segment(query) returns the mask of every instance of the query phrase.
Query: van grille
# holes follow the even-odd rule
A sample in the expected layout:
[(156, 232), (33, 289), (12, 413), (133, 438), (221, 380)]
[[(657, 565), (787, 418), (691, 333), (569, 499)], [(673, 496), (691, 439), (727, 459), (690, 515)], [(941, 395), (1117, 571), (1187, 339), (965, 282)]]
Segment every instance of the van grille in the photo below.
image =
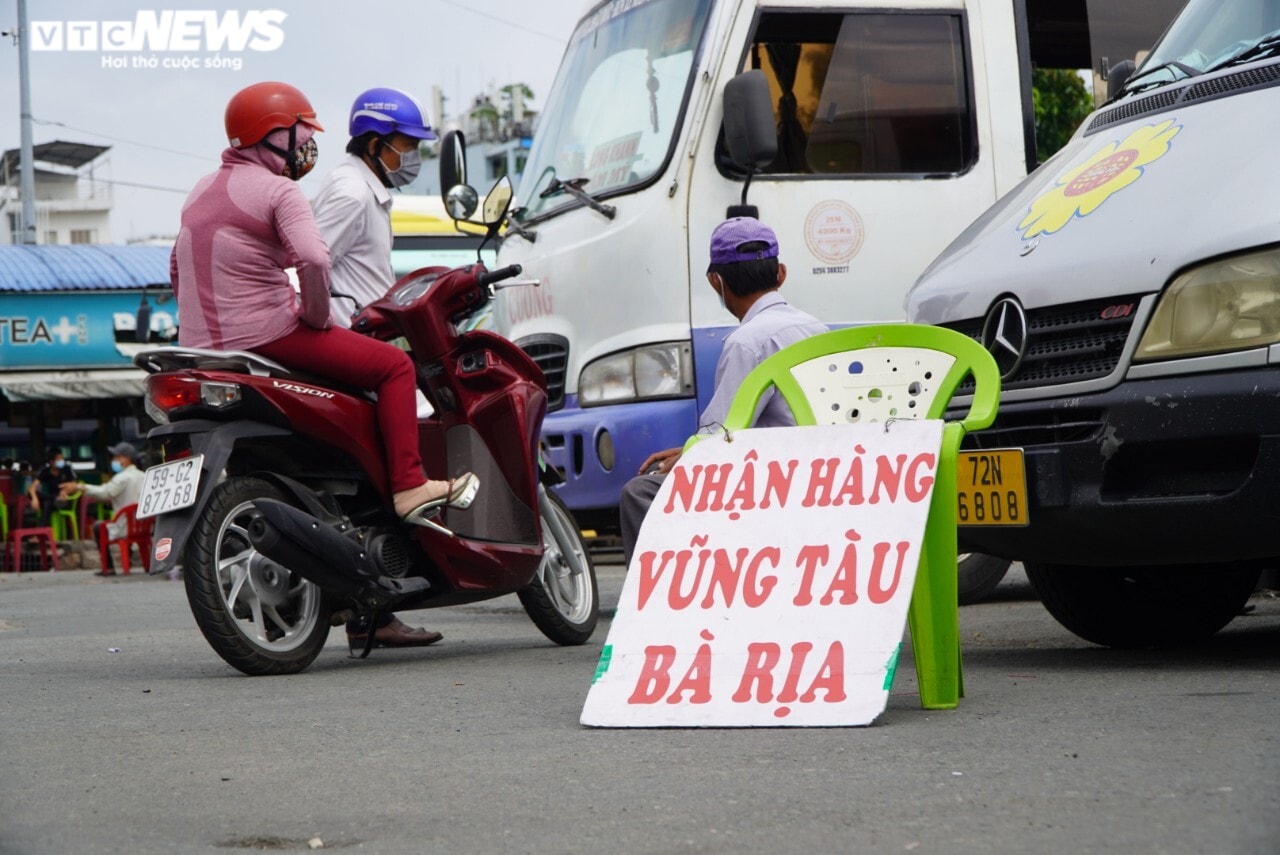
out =
[[(1133, 296), (1091, 301), (1026, 311), (1028, 335), (1024, 357), (1014, 376), (1002, 381), (1002, 389), (1035, 388), (1091, 380), (1108, 376), (1116, 369), (1132, 326), (1139, 297)], [(941, 324), (981, 342), (985, 317)], [(972, 394), (973, 382), (970, 378), (957, 390), (957, 394)], [(1127, 308), (1122, 317), (1103, 317), (1104, 312), (1109, 315), (1120, 314), (1122, 306)]]
[(1140, 116), (1162, 112), (1178, 104), (1187, 104), (1224, 97), (1244, 91), (1274, 86), (1280, 83), (1280, 64), (1270, 64), (1216, 77), (1206, 81), (1198, 81), (1194, 78), (1181, 84), (1171, 84), (1152, 95), (1126, 102), (1108, 111), (1099, 113), (1089, 124), (1085, 134), (1090, 134), (1103, 128)]
[(515, 343), (542, 369), (546, 380), (548, 400), (548, 412), (559, 410), (565, 405), (565, 386), (568, 358), (568, 340), (561, 336), (550, 334), (541, 334), (521, 339)]

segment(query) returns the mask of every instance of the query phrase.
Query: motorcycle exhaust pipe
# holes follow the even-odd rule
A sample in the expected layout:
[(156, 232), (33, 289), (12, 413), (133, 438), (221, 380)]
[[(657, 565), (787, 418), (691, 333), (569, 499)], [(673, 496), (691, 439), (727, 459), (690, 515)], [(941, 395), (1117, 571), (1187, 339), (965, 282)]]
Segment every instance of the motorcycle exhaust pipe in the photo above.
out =
[(340, 534), (321, 520), (282, 502), (260, 498), (254, 503), (261, 514), (250, 524), (248, 535), (255, 548), (272, 560), (296, 572), (333, 594), (350, 597), (368, 589), (379, 575), (366, 551), (358, 544)]

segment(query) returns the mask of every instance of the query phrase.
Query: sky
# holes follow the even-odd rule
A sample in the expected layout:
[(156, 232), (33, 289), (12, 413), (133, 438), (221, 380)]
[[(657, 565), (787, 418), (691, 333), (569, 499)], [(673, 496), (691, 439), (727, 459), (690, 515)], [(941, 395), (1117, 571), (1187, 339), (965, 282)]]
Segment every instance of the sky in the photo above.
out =
[[(358, 0), (349, 3), (312, 0), (245, 0), (235, 3), (181, 0), (26, 0), (31, 25), (30, 81), (34, 144), (57, 139), (113, 146), (106, 167), (94, 173), (113, 181), (112, 242), (176, 234), (181, 202), (198, 178), (216, 168), (226, 140), (222, 123), (226, 102), (238, 89), (263, 80), (282, 80), (298, 87), (309, 97), (327, 131), (317, 137), (321, 155), (315, 170), (300, 183), (309, 197), (345, 148), (347, 113), (356, 94), (374, 86), (391, 86), (411, 92), (430, 110), (432, 85), (439, 85), (456, 108), (493, 86), (522, 81), (534, 91), (533, 109), (542, 107), (576, 20), (592, 4), (585, 0)], [(211, 10), (222, 24), (254, 22), (243, 50), (211, 50), (197, 30), (192, 51), (157, 51), (144, 44), (136, 50), (103, 50), (109, 22), (129, 22), (172, 10)], [(20, 143), (19, 52), (11, 37), (0, 38), (0, 149), (18, 148)], [(17, 0), (0, 0), (0, 32), (16, 28)], [(120, 44), (129, 30), (111, 29), (112, 39)], [(195, 68), (164, 67), (184, 59)], [(83, 41), (90, 33), (97, 35), (97, 45)]]

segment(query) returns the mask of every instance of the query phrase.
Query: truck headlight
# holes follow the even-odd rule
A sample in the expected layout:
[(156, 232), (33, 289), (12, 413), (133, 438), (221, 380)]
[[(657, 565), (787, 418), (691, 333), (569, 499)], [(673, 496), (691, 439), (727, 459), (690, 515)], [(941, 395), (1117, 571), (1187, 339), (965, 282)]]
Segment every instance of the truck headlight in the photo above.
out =
[(1160, 298), (1136, 351), (1134, 361), (1146, 361), (1229, 351), (1280, 343), (1280, 249), (1270, 249), (1236, 256), (1201, 265), (1177, 277)]
[(580, 405), (587, 406), (618, 403), (649, 399), (688, 397), (694, 394), (693, 365), (690, 342), (671, 342), (641, 347), (609, 355), (594, 361), (584, 367), (579, 378), (578, 391)]

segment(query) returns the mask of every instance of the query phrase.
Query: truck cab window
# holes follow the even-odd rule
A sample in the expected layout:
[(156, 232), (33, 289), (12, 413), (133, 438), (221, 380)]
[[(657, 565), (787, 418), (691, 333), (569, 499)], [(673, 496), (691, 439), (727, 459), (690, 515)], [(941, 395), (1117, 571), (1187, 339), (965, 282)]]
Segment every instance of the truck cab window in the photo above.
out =
[[(967, 50), (960, 14), (859, 13), (841, 14), (769, 12), (762, 14), (742, 69), (760, 68), (769, 80), (778, 132), (778, 156), (763, 174), (795, 174), (932, 176), (965, 172), (976, 160)], [(726, 167), (727, 155), (719, 160)]]

